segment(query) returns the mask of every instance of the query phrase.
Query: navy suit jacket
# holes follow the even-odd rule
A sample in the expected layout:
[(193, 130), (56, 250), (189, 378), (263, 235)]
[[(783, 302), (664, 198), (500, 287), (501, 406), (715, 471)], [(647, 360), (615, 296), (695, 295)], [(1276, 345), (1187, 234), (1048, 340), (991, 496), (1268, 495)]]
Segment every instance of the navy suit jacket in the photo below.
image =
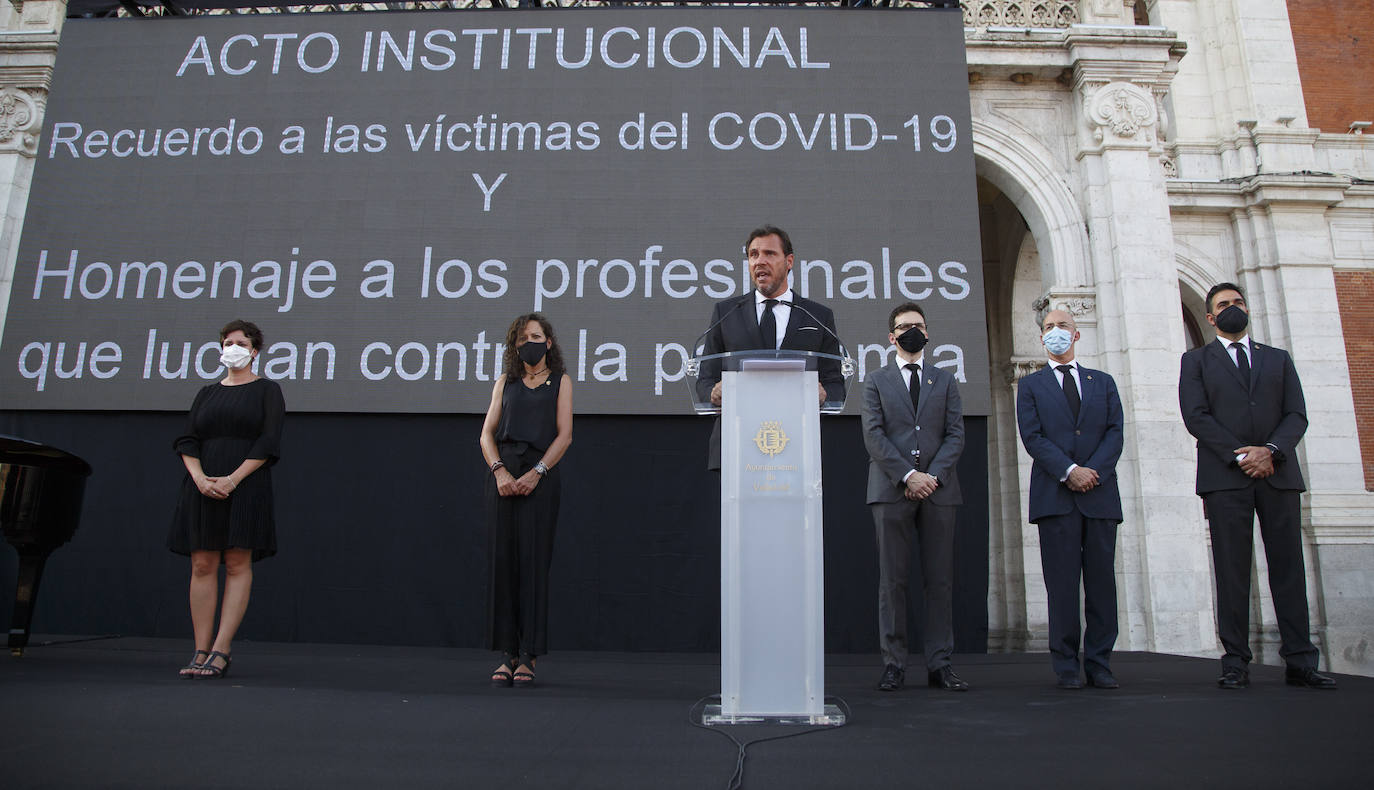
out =
[(903, 380), (899, 358), (869, 374), (865, 382), (862, 412), (862, 423), (865, 445), (870, 458), (867, 492), (867, 504), (899, 502), (904, 498), (905, 477), (913, 468), (936, 477), (939, 485), (926, 501), (936, 505), (957, 505), (963, 502), (956, 467), (965, 443), (961, 400), (954, 374), (934, 366), (928, 356), (923, 363), (918, 412), (913, 408), (908, 387)]
[[(1023, 378), (1018, 388), (1017, 403), (1018, 425), (1023, 444), (1033, 460), (1030, 482), (1029, 521), (1037, 522), (1042, 518), (1068, 514), (1075, 504), (1085, 517), (1121, 521), (1123, 517), (1115, 468), (1123, 448), (1123, 411), (1116, 384), (1109, 374), (1079, 365), (1081, 403), (1078, 418), (1074, 419), (1063, 390), (1052, 368), (1046, 367)], [(1065, 477), (1071, 463), (1090, 468), (1099, 474), (1099, 485), (1083, 493), (1074, 492), (1060, 479)]]
[(1217, 340), (1182, 355), (1179, 386), (1180, 405), (1187, 431), (1198, 440), (1196, 494), (1243, 488), (1253, 482), (1237, 465), (1233, 451), (1239, 447), (1272, 444), (1279, 448), (1274, 474), (1264, 480), (1276, 489), (1303, 491), (1305, 486), (1295, 450), (1308, 425), (1302, 388), (1291, 356), (1285, 351), (1252, 340), (1251, 378), (1248, 389), (1226, 347)]

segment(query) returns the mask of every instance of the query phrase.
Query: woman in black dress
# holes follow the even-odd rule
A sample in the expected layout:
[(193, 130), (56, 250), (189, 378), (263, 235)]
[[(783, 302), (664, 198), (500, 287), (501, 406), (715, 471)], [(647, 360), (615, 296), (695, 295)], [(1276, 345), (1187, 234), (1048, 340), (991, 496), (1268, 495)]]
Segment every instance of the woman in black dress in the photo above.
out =
[(560, 498), (560, 479), (556, 466), (572, 441), (572, 388), (551, 323), (541, 314), (533, 313), (516, 317), (506, 335), (502, 375), (496, 382), (479, 443), (490, 472), (484, 494), (489, 528), (489, 578), (487, 646), (503, 654), (502, 662), (491, 676), (493, 686), (532, 686), (536, 657), (547, 652), (548, 577)]
[[(219, 678), (227, 674), (231, 663), (231, 643), (245, 613), (252, 583), (252, 562), (276, 554), (274, 507), (270, 468), (277, 460), (285, 405), (279, 385), (254, 373), (251, 366), (263, 345), (263, 334), (254, 324), (236, 319), (220, 331), (225, 378), (200, 390), (191, 406), (186, 433), (173, 443), (188, 472), (182, 483), (167, 543), (171, 551), (191, 557), (190, 604), (195, 643), (193, 660), (179, 671), (184, 678)], [(218, 591), (218, 566), (225, 565), (225, 584), (217, 632), (215, 626)]]

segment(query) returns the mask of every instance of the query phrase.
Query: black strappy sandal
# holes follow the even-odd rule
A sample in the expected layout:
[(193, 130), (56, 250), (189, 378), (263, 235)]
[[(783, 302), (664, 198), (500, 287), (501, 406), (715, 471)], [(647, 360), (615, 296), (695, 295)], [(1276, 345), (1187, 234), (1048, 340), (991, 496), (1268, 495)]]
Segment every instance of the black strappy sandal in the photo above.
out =
[(197, 671), (204, 667), (204, 662), (199, 660), (199, 657), (203, 655), (208, 658), (211, 652), (197, 649), (191, 662), (179, 670), (179, 677), (182, 679), (190, 679), (195, 677)]
[(512, 677), (512, 683), (514, 687), (525, 688), (531, 687), (535, 685), (535, 676), (533, 671), (536, 658), (532, 656), (521, 656), (517, 668)]
[[(198, 673), (192, 676), (201, 679), (218, 679), (227, 676), (232, 663), (232, 659), (230, 655), (217, 651), (211, 651), (208, 658), (201, 666)], [(225, 661), (223, 666), (217, 666), (213, 663), (216, 658), (221, 658)]]
[(513, 684), (513, 672), (509, 660), (498, 667), (492, 674), (491, 681), (491, 686), (499, 688), (510, 688)]

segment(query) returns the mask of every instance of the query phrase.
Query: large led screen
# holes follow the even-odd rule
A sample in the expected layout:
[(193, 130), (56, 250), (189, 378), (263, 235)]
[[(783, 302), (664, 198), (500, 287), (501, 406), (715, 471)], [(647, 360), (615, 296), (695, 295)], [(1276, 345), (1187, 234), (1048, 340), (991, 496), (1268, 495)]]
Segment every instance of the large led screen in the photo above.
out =
[(751, 228), (768, 222), (790, 231), (795, 247), (793, 288), (834, 308), (840, 335), (863, 375), (891, 358), (885, 321), (892, 306), (910, 299), (926, 307), (932, 336), (927, 357), (957, 373), (969, 414), (989, 413), (986, 332), (962, 23), (959, 11), (735, 8), (361, 13), (68, 21), (62, 36), (0, 348), (0, 400), (7, 409), (184, 409), (196, 388), (221, 376), (215, 332), (231, 318), (254, 320), (267, 334), (257, 371), (282, 383), (293, 411), (481, 412), (489, 401), (507, 326), (517, 314), (538, 310), (552, 319), (583, 413), (671, 414), (691, 411), (684, 367), (716, 301), (750, 289), (742, 242)]

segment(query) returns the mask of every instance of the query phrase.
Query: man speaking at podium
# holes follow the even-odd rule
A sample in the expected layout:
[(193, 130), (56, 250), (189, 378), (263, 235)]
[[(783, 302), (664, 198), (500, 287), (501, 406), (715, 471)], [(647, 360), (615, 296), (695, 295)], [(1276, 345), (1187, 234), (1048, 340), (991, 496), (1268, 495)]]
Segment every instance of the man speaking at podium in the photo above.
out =
[[(789, 286), (788, 279), (794, 260), (792, 244), (786, 232), (770, 224), (751, 230), (745, 245), (750, 275), (756, 290), (715, 304), (705, 337), (704, 355), (760, 349), (782, 349), (817, 352), (837, 356), (840, 350), (832, 311), (819, 303), (797, 295)], [(843, 399), (844, 381), (838, 361), (822, 359), (818, 365), (820, 402)], [(708, 389), (711, 403), (719, 407), (722, 402), (721, 365), (717, 363), (703, 365), (698, 387), (703, 397)], [(708, 469), (719, 470), (721, 466), (720, 424), (717, 419), (710, 441)]]

